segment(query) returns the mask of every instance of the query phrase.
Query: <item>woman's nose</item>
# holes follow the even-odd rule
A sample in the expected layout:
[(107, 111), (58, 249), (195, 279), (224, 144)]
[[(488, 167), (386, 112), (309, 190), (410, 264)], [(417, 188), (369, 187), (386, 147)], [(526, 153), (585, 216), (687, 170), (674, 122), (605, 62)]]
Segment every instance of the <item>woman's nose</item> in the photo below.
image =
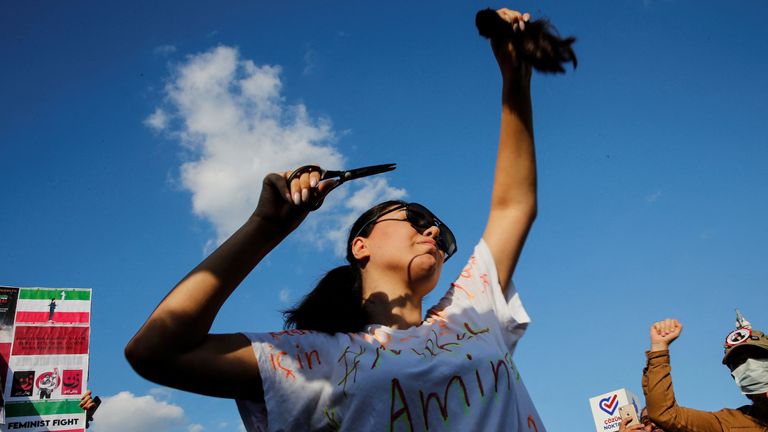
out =
[(432, 225), (423, 232), (423, 235), (436, 239), (438, 238), (440, 231), (438, 227), (434, 225)]

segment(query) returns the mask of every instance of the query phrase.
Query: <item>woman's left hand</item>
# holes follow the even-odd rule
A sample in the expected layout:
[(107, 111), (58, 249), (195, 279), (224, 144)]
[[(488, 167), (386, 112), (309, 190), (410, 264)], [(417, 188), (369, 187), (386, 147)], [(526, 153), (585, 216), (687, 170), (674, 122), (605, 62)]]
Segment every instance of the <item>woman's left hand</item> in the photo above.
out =
[[(525, 62), (521, 61), (518, 56), (512, 42), (505, 40), (491, 40), (491, 45), (502, 75), (505, 80), (509, 78), (521, 78), (529, 80), (531, 75), (531, 66)], [(523, 13), (505, 8), (496, 11), (499, 16), (509, 24), (516, 33), (525, 31), (526, 24), (530, 21), (531, 15), (528, 13)]]

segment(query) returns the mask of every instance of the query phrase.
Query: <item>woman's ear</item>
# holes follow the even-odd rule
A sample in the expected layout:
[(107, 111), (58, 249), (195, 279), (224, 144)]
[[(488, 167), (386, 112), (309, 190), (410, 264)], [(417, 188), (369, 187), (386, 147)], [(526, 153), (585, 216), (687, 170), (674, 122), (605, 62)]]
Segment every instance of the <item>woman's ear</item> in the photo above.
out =
[(352, 242), (351, 248), (352, 254), (356, 260), (360, 261), (364, 261), (368, 259), (370, 255), (370, 249), (368, 248), (367, 239), (362, 237), (355, 237)]

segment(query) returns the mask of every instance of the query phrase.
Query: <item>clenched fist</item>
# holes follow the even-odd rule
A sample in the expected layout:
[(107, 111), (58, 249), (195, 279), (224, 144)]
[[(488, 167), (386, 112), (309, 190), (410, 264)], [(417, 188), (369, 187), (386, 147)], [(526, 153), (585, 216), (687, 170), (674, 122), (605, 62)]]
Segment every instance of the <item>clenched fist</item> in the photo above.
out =
[(656, 351), (667, 350), (669, 346), (681, 333), (683, 326), (677, 319), (666, 319), (665, 320), (656, 322), (651, 326), (650, 331), (651, 351)]

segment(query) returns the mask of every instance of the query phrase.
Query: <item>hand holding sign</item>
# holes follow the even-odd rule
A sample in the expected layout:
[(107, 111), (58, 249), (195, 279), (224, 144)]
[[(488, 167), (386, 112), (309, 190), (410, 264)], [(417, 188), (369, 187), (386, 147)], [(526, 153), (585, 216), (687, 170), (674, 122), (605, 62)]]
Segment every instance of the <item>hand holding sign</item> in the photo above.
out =
[(638, 424), (630, 425), (631, 421), (632, 423), (632, 418), (627, 417), (629, 418), (623, 418), (621, 422), (620, 426), (618, 430), (620, 432), (638, 431), (642, 431), (644, 430), (644, 426), (642, 423)]
[(101, 399), (97, 396), (94, 398), (91, 397), (91, 391), (89, 390), (82, 395), (79, 406), (86, 412), (86, 429), (88, 426), (90, 421), (93, 421), (93, 417), (96, 411), (101, 403)]

